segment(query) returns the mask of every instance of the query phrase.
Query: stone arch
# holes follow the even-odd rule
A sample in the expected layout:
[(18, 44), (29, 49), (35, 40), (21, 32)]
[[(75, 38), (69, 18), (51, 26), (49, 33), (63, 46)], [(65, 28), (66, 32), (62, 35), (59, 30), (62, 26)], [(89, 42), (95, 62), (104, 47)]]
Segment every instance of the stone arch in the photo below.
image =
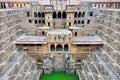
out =
[(5, 2), (3, 5), (4, 5), (4, 8), (6, 8)]
[(55, 51), (55, 45), (51, 44), (53, 45), (50, 45), (50, 51)]
[(56, 12), (53, 12), (53, 13), (52, 17), (55, 18), (56, 18), (57, 14), (56, 16)]
[(77, 18), (77, 12), (75, 12), (74, 15), (75, 18)]
[(45, 31), (42, 31), (42, 35), (45, 35)]
[(68, 51), (69, 49), (69, 48), (68, 44), (65, 44), (64, 47), (64, 51)]
[(87, 23), (88, 25), (90, 22), (90, 20), (88, 20)]
[(58, 18), (61, 18), (61, 12), (58, 12)]
[(38, 13), (38, 17), (41, 17), (41, 13), (39, 11)]
[(20, 6), (21, 9), (23, 7), (21, 3)]
[(45, 24), (45, 20), (42, 20), (42, 23)]
[(61, 17), (66, 18), (66, 14), (67, 13), (63, 12), (63, 16)]
[(81, 17), (81, 12), (79, 12), (78, 15), (78, 17)]
[(71, 26), (71, 22), (69, 22), (69, 26)]
[(32, 23), (32, 20), (29, 20), (29, 23)]
[(14, 7), (14, 4), (12, 4), (12, 7)]
[(84, 20), (82, 20), (82, 24), (84, 24)]
[(75, 32), (75, 36), (77, 36), (77, 32)]
[(37, 20), (35, 20), (35, 24), (37, 24)]
[(2, 2), (1, 4), (1, 8), (4, 8), (4, 6)]
[(48, 22), (48, 28), (50, 26), (50, 22)]
[(82, 15), (82, 17), (85, 17), (85, 12), (83, 12)]
[(42, 12), (42, 18), (46, 17), (45, 16), (44, 12)]
[(27, 12), (27, 17), (30, 17), (30, 12)]
[(41, 24), (41, 20), (39, 20), (39, 24)]
[(78, 24), (80, 24), (80, 20), (78, 20)]
[(56, 47), (56, 51), (62, 51), (63, 49), (62, 45), (60, 44), (59, 43)]
[(18, 4), (15, 5), (18, 7)]
[(34, 13), (34, 17), (37, 17), (37, 13), (35, 11)]
[(90, 12), (90, 16), (93, 16), (93, 12)]
[(77, 20), (76, 21), (75, 19), (74, 24), (77, 24)]

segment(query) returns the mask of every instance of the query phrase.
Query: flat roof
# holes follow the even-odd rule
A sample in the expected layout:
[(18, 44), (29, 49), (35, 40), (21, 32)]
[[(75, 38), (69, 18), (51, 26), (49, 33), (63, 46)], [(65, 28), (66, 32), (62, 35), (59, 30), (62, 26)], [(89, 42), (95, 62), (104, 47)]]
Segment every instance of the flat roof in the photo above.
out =
[(48, 30), (48, 34), (72, 34), (70, 33), (72, 32), (67, 29), (54, 29), (49, 31)]
[(103, 40), (98, 36), (94, 35), (96, 36), (84, 36), (80, 37), (76, 36), (72, 38), (72, 43), (75, 44), (103, 44)]
[(34, 41), (34, 42), (37, 41), (41, 41), (39, 42), (44, 41), (46, 41), (46, 36), (21, 36), (16, 40), (20, 42), (27, 41), (31, 41), (29, 42)]
[(0, 9), (0, 12), (6, 11), (10, 11), (19, 10), (25, 10), (27, 8), (21, 8), (17, 9), (11, 8), (7, 8), (9, 9)]
[(78, 41), (76, 42), (83, 41), (102, 41), (102, 39), (98, 36), (84, 36), (80, 37), (78, 36), (74, 36), (72, 39), (73, 43), (74, 42)]

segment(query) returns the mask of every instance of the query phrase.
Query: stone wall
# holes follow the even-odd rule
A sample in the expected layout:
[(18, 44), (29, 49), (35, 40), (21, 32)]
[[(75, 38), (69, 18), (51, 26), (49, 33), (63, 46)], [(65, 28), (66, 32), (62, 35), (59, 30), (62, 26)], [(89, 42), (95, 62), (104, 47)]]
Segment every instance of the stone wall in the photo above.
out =
[(24, 29), (25, 13), (23, 9), (8, 9), (4, 10), (0, 10), (0, 80), (19, 80), (17, 79), (24, 80), (30, 79), (37, 80), (39, 78), (40, 72), (37, 68), (36, 61), (28, 56), (26, 51), (22, 50), (23, 49), (18, 49), (15, 44), (16, 39), (22, 35), (24, 34)]
[[(103, 39), (105, 44), (104, 45), (103, 47), (99, 48), (98, 48), (95, 50), (94, 51), (87, 59), (87, 60), (82, 61), (82, 64), (79, 71), (82, 75), (80, 75), (81, 77), (81, 79), (90, 79), (95, 80), (99, 79), (106, 80), (119, 80), (120, 78), (120, 65), (119, 67), (120, 61), (119, 63), (120, 59), (120, 53), (119, 55), (120, 49), (120, 35), (119, 33), (120, 29), (119, 22), (119, 18), (120, 14), (119, 16), (120, 11), (119, 10), (111, 9), (102, 9), (100, 10), (101, 14), (97, 19), (96, 22), (97, 31), (97, 35), (98, 35)], [(92, 75), (89, 75), (90, 74)]]

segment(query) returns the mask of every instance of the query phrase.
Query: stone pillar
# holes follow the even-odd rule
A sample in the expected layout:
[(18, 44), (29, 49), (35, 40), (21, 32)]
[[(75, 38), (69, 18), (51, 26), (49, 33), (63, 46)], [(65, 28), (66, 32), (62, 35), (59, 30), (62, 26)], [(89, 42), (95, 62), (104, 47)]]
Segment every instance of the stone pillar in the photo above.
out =
[(64, 52), (64, 45), (62, 43), (62, 52)]
[(57, 44), (55, 44), (55, 54), (56, 52), (56, 48)]
[(49, 52), (51, 52), (50, 49), (50, 45), (51, 47), (50, 43), (48, 47), (49, 47)]
[(68, 49), (69, 47), (68, 52), (70, 52), (70, 44), (68, 44)]

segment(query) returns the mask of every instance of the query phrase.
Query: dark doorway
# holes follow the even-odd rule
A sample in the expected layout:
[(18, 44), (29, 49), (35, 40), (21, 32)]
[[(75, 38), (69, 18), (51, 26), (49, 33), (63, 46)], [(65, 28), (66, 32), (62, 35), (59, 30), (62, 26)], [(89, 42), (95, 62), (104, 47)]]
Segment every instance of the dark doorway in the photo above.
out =
[(77, 12), (75, 12), (74, 17), (77, 18)]
[(34, 17), (37, 17), (37, 13), (35, 11), (34, 13)]
[(58, 44), (56, 48), (56, 51), (62, 51), (62, 45)]
[(39, 20), (39, 24), (41, 24), (41, 20)]
[(29, 20), (29, 23), (32, 23), (32, 20)]
[(37, 24), (37, 20), (35, 20), (35, 24)]
[(80, 24), (80, 20), (79, 19), (78, 24)]
[(68, 51), (69, 49), (67, 44), (65, 44), (64, 47), (64, 51)]
[(83, 12), (82, 15), (82, 17), (85, 17), (85, 12)]
[(45, 24), (45, 20), (42, 20), (42, 23)]
[(77, 21), (75, 19), (74, 24), (77, 24)]
[(5, 2), (4, 4), (4, 8), (6, 8)]
[(69, 26), (71, 26), (71, 22), (69, 22)]
[(22, 4), (20, 4), (21, 9), (22, 8)]
[(55, 45), (52, 44), (50, 47), (50, 51), (55, 51)]
[(117, 9), (118, 8), (120, 8), (120, 3), (119, 1)]
[(93, 12), (90, 12), (90, 16), (93, 16)]
[(75, 36), (77, 36), (77, 32), (75, 32)]
[(45, 35), (45, 33), (46, 32), (42, 31), (42, 35)]
[(78, 17), (81, 17), (81, 12), (79, 12)]
[(82, 20), (82, 24), (84, 24), (84, 20)]
[(2, 2), (1, 4), (1, 8), (3, 8)]
[(27, 17), (30, 17), (30, 13), (28, 11), (27, 13)]
[(53, 12), (53, 16), (52, 14), (53, 18), (56, 18), (56, 12)]
[(50, 26), (50, 22), (48, 22), (48, 28)]
[(90, 20), (88, 20), (87, 23), (88, 25), (90, 22)]
[(61, 17), (66, 18), (66, 14), (67, 13), (63, 12), (63, 16)]
[(58, 12), (58, 18), (61, 18), (61, 12)]
[(42, 18), (46, 17), (45, 16), (44, 12), (42, 12)]
[(42, 13), (38, 12), (38, 16), (40, 19), (41, 15), (41, 14)]

